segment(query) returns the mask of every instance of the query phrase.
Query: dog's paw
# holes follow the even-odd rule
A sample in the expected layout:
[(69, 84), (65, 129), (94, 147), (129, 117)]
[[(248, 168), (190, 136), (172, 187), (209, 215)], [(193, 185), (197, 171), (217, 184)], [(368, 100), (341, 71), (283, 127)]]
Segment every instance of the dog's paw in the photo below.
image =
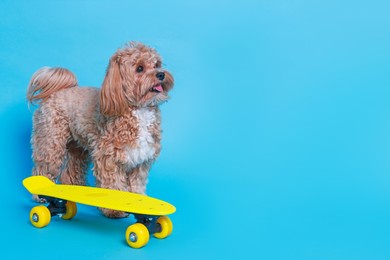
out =
[(121, 218), (125, 218), (129, 216), (129, 213), (124, 212), (120, 211), (112, 210), (103, 208), (99, 208), (103, 215), (109, 218), (116, 219)]
[(46, 203), (47, 202), (46, 199), (42, 198), (41, 198), (37, 195), (32, 195), (32, 198), (35, 202), (40, 203)]

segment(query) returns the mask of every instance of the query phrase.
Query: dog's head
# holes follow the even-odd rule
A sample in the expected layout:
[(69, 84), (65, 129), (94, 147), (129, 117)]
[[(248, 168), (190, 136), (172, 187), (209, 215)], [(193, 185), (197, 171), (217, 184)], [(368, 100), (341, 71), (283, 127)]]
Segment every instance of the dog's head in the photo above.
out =
[(108, 115), (122, 115), (131, 106), (139, 107), (158, 106), (169, 99), (168, 92), (172, 89), (174, 81), (172, 75), (166, 70), (162, 68), (162, 60), (158, 53), (153, 49), (140, 43), (135, 43), (131, 42), (123, 48), (118, 50), (111, 58), (101, 90), (100, 103), (100, 109), (103, 114)]

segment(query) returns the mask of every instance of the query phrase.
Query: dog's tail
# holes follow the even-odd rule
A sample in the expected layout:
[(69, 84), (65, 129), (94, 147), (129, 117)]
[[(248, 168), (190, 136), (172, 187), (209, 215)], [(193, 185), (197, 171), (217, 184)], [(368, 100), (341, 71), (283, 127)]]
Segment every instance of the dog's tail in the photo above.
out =
[(76, 76), (70, 71), (64, 68), (58, 68), (60, 67), (53, 68), (47, 67), (43, 67), (34, 73), (32, 77), (28, 86), (27, 95), (28, 101), (32, 104), (47, 100), (52, 94), (60, 90), (77, 86), (78, 84)]

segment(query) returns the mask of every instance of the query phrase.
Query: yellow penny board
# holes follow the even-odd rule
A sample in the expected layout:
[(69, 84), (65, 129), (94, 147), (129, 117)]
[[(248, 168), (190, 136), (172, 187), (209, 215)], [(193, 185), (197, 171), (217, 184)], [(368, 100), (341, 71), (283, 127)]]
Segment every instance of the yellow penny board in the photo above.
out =
[(102, 188), (72, 185), (68, 185), (56, 184), (44, 176), (32, 176), (23, 180), (24, 187), (31, 193), (35, 195), (42, 195), (93, 206), (132, 213), (154, 216), (162, 216), (171, 214), (175, 212), (176, 208), (172, 205), (164, 201), (147, 196), (129, 192), (106, 189)]

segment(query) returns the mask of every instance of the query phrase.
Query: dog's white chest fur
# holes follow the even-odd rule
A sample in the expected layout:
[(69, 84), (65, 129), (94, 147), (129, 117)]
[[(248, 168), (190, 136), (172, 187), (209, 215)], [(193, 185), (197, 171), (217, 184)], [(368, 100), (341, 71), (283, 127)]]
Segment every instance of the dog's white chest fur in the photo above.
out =
[(156, 120), (156, 116), (154, 111), (152, 111), (147, 108), (140, 108), (133, 111), (133, 116), (137, 119), (138, 123), (138, 131), (136, 148), (132, 147), (133, 148), (127, 147), (127, 162), (129, 167), (133, 167), (138, 165), (153, 158), (156, 152), (154, 144), (155, 141), (150, 131), (150, 127), (154, 124)]

